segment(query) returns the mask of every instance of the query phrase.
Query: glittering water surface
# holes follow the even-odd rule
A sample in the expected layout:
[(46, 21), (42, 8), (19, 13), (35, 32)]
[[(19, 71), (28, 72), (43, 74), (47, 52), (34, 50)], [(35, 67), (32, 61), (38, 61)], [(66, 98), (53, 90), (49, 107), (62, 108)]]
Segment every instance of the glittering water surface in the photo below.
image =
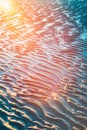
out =
[(86, 10), (87, 4), (86, 0), (64, 0), (55, 0), (57, 1), (50, 0), (46, 0), (36, 1), (28, 0), (12, 1), (10, 0), (11, 7), (6, 11), (0, 8), (0, 130), (87, 130), (87, 21), (86, 23), (87, 15)]

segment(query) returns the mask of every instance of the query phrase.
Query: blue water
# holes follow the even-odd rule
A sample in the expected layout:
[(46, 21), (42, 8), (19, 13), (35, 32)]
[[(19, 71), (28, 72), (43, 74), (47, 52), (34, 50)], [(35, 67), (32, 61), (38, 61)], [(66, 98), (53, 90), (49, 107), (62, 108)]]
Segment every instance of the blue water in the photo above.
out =
[(8, 12), (0, 10), (0, 130), (87, 130), (87, 10), (86, 12), (87, 4), (86, 0), (44, 0), (39, 1), (35, 0), (34, 1), (30, 0), (22, 0), (18, 1), (14, 0), (15, 1), (11, 1), (13, 7)]

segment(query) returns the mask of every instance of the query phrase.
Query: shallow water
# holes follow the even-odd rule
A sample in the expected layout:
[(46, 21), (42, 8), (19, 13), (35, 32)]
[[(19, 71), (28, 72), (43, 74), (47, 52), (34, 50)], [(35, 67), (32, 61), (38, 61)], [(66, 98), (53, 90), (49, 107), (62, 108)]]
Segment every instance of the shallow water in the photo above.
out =
[(86, 0), (80, 1), (78, 0), (75, 4), (75, 0), (60, 0), (52, 1), (54, 0), (34, 1), (28, 0), (17, 2), (16, 0), (11, 3), (11, 9), (6, 12), (5, 10), (1, 10), (0, 17), (0, 130), (87, 130), (87, 27), (86, 18), (87, 14), (85, 10), (83, 10), (87, 5)]

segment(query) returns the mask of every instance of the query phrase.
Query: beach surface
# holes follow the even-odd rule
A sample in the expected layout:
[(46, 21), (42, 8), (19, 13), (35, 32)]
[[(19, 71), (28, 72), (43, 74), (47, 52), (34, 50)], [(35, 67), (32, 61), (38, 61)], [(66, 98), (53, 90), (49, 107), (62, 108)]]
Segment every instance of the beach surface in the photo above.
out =
[(74, 1), (76, 0), (43, 0), (40, 1), (36, 0), (27, 0), (13, 1), (9, 0), (9, 6), (5, 8), (0, 8), (0, 130), (87, 130), (87, 22), (86, 24), (87, 14), (85, 10), (87, 6), (86, 0), (80, 1), (81, 0)]

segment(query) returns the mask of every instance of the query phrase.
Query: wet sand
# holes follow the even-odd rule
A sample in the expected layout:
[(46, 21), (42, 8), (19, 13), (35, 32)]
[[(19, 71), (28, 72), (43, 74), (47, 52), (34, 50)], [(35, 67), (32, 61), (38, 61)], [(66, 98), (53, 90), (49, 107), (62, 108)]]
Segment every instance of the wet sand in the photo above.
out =
[(87, 49), (86, 40), (87, 32), (85, 28), (83, 32), (83, 29), (81, 23), (78, 23), (69, 9), (67, 4), (67, 8), (63, 5), (66, 3), (51, 1), (31, 1), (26, 0), (25, 2), (21, 0), (20, 2), (15, 1), (11, 3), (11, 9), (7, 12), (2, 10), (0, 16), (0, 130), (63, 130), (87, 130)]

